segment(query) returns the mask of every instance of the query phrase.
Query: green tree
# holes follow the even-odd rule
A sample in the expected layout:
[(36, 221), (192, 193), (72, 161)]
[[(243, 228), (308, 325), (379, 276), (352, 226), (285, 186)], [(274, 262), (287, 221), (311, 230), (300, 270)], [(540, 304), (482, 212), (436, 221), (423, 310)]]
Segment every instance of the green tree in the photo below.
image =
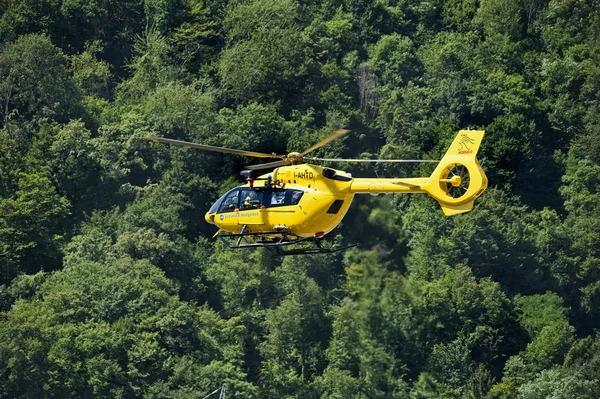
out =
[(383, 84), (396, 88), (405, 84), (417, 75), (419, 71), (419, 65), (416, 56), (413, 42), (407, 37), (403, 37), (399, 34), (385, 35), (373, 46), (370, 49), (370, 60), (375, 70), (381, 78)]
[(1, 396), (53, 397), (62, 396), (128, 397), (156, 396), (176, 398), (185, 395), (201, 396), (214, 390), (215, 380), (226, 382), (231, 393), (251, 398), (256, 389), (245, 381), (245, 376), (240, 367), (242, 338), (245, 332), (236, 319), (224, 320), (211, 310), (186, 303), (177, 298), (173, 284), (155, 267), (148, 262), (123, 259), (100, 264), (84, 260), (49, 276), (28, 294), (15, 288), (12, 293), (21, 298), (0, 323), (0, 367), (2, 378)]
[(99, 41), (95, 41), (88, 45), (82, 53), (73, 55), (70, 60), (70, 69), (73, 76), (73, 80), (78, 88), (80, 93), (86, 96), (96, 96), (105, 98), (109, 97), (112, 80), (112, 76), (108, 62), (98, 59), (99, 53), (103, 50)]
[(82, 213), (92, 211), (98, 204), (95, 200), (97, 190), (103, 177), (100, 172), (100, 167), (93, 144), (91, 131), (87, 129), (81, 120), (73, 120), (66, 125), (55, 127), (49, 148), (50, 155), (48, 163), (51, 170), (52, 178), (55, 182), (58, 191), (66, 196), (72, 205), (72, 211), (78, 219)]
[(64, 223), (69, 212), (69, 202), (57, 193), (56, 189), (47, 177), (40, 173), (20, 173), (16, 194), (12, 196), (0, 199), (0, 262), (2, 266), (1, 278), (0, 282), (8, 283), (20, 272), (33, 273), (42, 269), (51, 270), (60, 266), (61, 262), (60, 246), (66, 229)]
[(342, 387), (332, 390), (326, 387), (332, 383), (331, 378), (339, 377), (350, 384), (347, 388), (355, 390), (366, 397), (401, 397), (407, 393), (408, 387), (404, 380), (407, 369), (406, 363), (415, 362), (415, 348), (411, 328), (417, 326), (412, 324), (414, 315), (410, 308), (412, 304), (411, 289), (397, 273), (389, 270), (391, 266), (376, 249), (364, 253), (350, 252), (345, 257), (347, 282), (344, 291), (348, 296), (332, 309), (332, 336), (326, 353), (329, 361), (329, 366), (322, 379), (318, 381), (326, 392), (333, 397), (340, 394)]
[(582, 378), (581, 374), (573, 371), (555, 368), (557, 369), (543, 370), (533, 381), (527, 382), (520, 387), (518, 391), (519, 393), (518, 398), (536, 399), (549, 398), (563, 399), (575, 397), (583, 399), (591, 399), (597, 397), (599, 392), (598, 381), (588, 381)]
[(272, 299), (272, 279), (268, 272), (269, 260), (266, 254), (262, 251), (241, 254), (229, 251), (221, 245), (217, 245), (215, 252), (206, 265), (206, 273), (209, 283), (215, 286), (219, 296), (219, 301), (226, 315), (248, 315), (252, 311), (259, 311), (268, 307)]
[(274, 272), (275, 286), (283, 297), (276, 308), (267, 310), (264, 322), (265, 336), (259, 348), (263, 359), (261, 367), (261, 378), (267, 397), (277, 397), (282, 395), (291, 397), (309, 395), (313, 388), (311, 384), (315, 377), (321, 374), (325, 365), (324, 351), (329, 335), (329, 325), (325, 312), (325, 299), (321, 289), (313, 278), (308, 276), (310, 263), (301, 258), (285, 258), (281, 266)]
[[(576, 0), (551, 0), (548, 5), (540, 11), (539, 24), (541, 31), (541, 36), (544, 41), (545, 48), (552, 52), (563, 54), (569, 49), (577, 46), (582, 43), (589, 43), (598, 31), (599, 27), (598, 23), (600, 16), (598, 10), (592, 3)], [(574, 23), (578, 20), (583, 21), (587, 21), (587, 23), (581, 24)]]
[(223, 46), (224, 41), (221, 24), (222, 16), (217, 6), (206, 1), (202, 0), (189, 0), (184, 2), (190, 10), (182, 16), (182, 22), (179, 26), (175, 28), (172, 38), (175, 47), (179, 50), (178, 55), (182, 60), (187, 70), (191, 72), (198, 72), (203, 69), (212, 70), (211, 64), (217, 57)]
[(178, 77), (179, 71), (172, 58), (170, 52), (170, 45), (166, 38), (162, 35), (158, 29), (150, 27), (142, 34), (137, 36), (133, 48), (134, 52), (134, 56), (133, 60), (129, 66), (133, 73), (131, 77), (121, 83), (118, 89), (118, 96), (121, 102), (125, 103), (129, 102), (132, 103), (141, 98), (149, 91), (153, 90), (158, 86), (174, 81)]
[(484, 33), (490, 38), (495, 39), (502, 35), (506, 35), (514, 40), (520, 38), (526, 25), (525, 20), (525, 14), (524, 3), (514, 2), (509, 3), (493, 0), (483, 0), (480, 5), (474, 18), (473, 22), (482, 25)]
[(78, 234), (64, 247), (64, 260), (66, 268), (80, 259), (84, 259), (94, 262), (106, 262), (124, 257), (140, 260), (149, 260), (162, 269), (168, 277), (177, 283), (180, 295), (186, 299), (204, 301), (208, 295), (205, 283), (205, 264), (210, 254), (210, 246), (201, 238), (194, 237), (191, 242), (185, 238), (186, 226), (183, 219), (184, 210), (190, 208), (184, 196), (168, 185), (150, 185), (139, 189), (131, 188), (136, 198), (122, 211), (116, 209), (103, 213), (96, 211), (89, 220), (83, 223)]
[(278, 113), (275, 106), (259, 104), (256, 101), (240, 107), (234, 110), (226, 108), (222, 108), (219, 112), (217, 119), (220, 133), (216, 138), (219, 143), (226, 147), (242, 149), (249, 148), (259, 151), (285, 153), (288, 136), (287, 127), (284, 120)]
[[(562, 299), (551, 291), (541, 295), (523, 296), (517, 296), (514, 301), (520, 314), (519, 322), (529, 335), (530, 341), (524, 350), (508, 359), (506, 363), (502, 381), (491, 390), (493, 397), (515, 397), (516, 391), (523, 392), (540, 389), (539, 386), (544, 386), (544, 381), (549, 375), (553, 379), (560, 379), (552, 369), (562, 364), (574, 342), (574, 329), (567, 318), (567, 309), (564, 308)], [(540, 371), (547, 374), (536, 383), (527, 386), (523, 385), (532, 380)]]
[(301, 73), (303, 45), (299, 39), (300, 27), (297, 21), (299, 11), (297, 2), (293, 0), (282, 0), (274, 1), (256, 0), (230, 7), (223, 22), (227, 35), (227, 45), (221, 54), (218, 67), (221, 83), (229, 96), (237, 102), (246, 103), (254, 100), (271, 101), (283, 99), (297, 87), (299, 83), (296, 79)]
[(596, 216), (600, 210), (597, 205), (596, 199), (600, 192), (600, 182), (597, 177), (598, 163), (598, 145), (595, 138), (599, 135), (596, 131), (592, 131), (588, 135), (580, 136), (573, 143), (566, 161), (566, 172), (563, 178), (563, 185), (560, 190), (565, 200), (564, 204), (568, 215), (565, 221), (565, 226), (569, 234), (570, 249), (567, 253), (570, 258), (571, 269), (568, 274), (570, 278), (581, 291), (581, 306), (585, 312), (595, 314), (600, 310), (599, 291), (599, 276), (598, 261), (600, 255), (597, 251), (597, 232), (600, 227), (597, 223)]
[(60, 2), (56, 0), (43, 0), (11, 1), (13, 0), (4, 2), (0, 11), (2, 11), (0, 21), (0, 37), (6, 38), (7, 41), (14, 41), (18, 36), (25, 35), (29, 33), (48, 34), (58, 33), (59, 25), (61, 21)]
[(403, 222), (408, 226), (407, 230), (412, 236), (409, 242), (410, 251), (406, 261), (408, 270), (414, 275), (427, 280), (437, 278), (453, 265), (464, 264), (469, 266), (477, 277), (490, 277), (501, 284), (502, 288), (511, 293), (532, 293), (532, 289), (547, 289), (551, 287), (552, 278), (547, 267), (537, 263), (537, 259), (533, 256), (535, 249), (534, 239), (536, 232), (535, 220), (524, 206), (520, 205), (517, 199), (509, 197), (501, 191), (490, 189), (479, 201), (477, 211), (460, 218), (445, 218), (437, 209), (438, 205), (429, 199), (423, 198), (421, 203), (413, 202), (408, 212), (403, 215)]
[(78, 101), (78, 95), (67, 71), (67, 58), (60, 49), (54, 46), (47, 36), (31, 34), (22, 36), (11, 43), (2, 43), (2, 50), (0, 54), (0, 124), (4, 125), (11, 119), (24, 122), (34, 123), (41, 118), (49, 118), (64, 122), (71, 116), (75, 115), (76, 108)]

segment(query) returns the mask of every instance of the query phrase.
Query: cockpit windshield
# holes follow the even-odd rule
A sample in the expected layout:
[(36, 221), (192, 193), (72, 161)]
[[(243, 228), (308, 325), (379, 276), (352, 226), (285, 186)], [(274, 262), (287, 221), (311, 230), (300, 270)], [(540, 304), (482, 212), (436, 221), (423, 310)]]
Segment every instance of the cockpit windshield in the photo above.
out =
[[(226, 197), (228, 199), (227, 206), (233, 204), (233, 200), (235, 196), (235, 195), (232, 194), (237, 194), (239, 190), (239, 188), (234, 188), (229, 191), (219, 198), (211, 207), (208, 212), (210, 214), (220, 212), (221, 205), (224, 201)], [(232, 210), (235, 210), (235, 205), (234, 207)]]

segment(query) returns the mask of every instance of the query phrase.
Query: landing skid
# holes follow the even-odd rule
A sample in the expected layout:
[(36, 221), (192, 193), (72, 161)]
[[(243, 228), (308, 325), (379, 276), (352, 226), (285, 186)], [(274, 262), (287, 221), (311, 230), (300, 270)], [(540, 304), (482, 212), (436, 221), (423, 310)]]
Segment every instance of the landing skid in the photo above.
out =
[[(233, 249), (244, 248), (265, 248), (271, 253), (276, 256), (306, 255), (315, 254), (326, 254), (333, 253), (349, 249), (360, 245), (354, 244), (335, 247), (331, 247), (323, 245), (323, 239), (316, 236), (310, 237), (298, 237), (290, 233), (285, 233), (273, 231), (246, 233), (244, 224), (239, 233), (218, 234), (219, 239), (229, 248)], [(260, 241), (242, 242), (248, 239), (260, 239)], [(280, 236), (276, 238), (270, 238), (275, 235)], [(295, 246), (300, 246), (300, 248), (292, 248)]]

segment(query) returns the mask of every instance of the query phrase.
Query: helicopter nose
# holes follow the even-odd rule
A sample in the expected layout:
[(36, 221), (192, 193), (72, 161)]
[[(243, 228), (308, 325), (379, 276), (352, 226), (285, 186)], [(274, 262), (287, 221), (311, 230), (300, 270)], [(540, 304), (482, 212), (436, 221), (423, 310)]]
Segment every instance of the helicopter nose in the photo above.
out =
[(214, 224), (214, 214), (206, 213), (205, 215), (205, 219), (207, 223), (212, 224)]

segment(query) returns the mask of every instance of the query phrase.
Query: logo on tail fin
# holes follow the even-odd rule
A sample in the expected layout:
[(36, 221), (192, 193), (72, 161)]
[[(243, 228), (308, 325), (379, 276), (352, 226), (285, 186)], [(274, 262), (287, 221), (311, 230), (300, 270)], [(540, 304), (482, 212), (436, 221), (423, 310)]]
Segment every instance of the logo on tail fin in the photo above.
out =
[(460, 155), (470, 154), (474, 152), (471, 149), (471, 145), (475, 144), (475, 140), (471, 139), (467, 134), (463, 134), (463, 135), (459, 143), (458, 152), (459, 156)]

